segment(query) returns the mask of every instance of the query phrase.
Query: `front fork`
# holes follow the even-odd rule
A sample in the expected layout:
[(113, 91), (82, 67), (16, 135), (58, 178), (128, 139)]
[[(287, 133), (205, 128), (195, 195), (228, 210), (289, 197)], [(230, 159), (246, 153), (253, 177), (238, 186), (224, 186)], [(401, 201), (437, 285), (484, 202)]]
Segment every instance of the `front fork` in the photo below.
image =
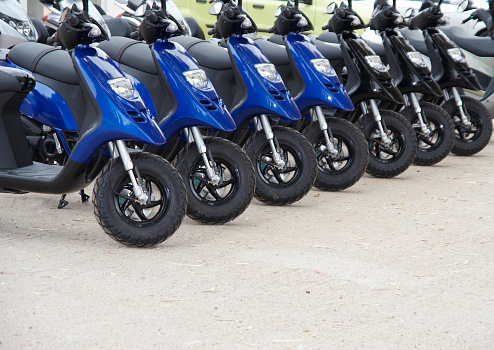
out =
[(426, 117), (423, 115), (421, 107), (419, 102), (415, 94), (416, 93), (411, 93), (408, 95), (404, 95), (405, 103), (408, 107), (410, 105), (410, 101), (414, 111), (418, 118), (421, 130), (421, 132), (425, 137), (429, 136), (431, 132), (429, 127), (427, 123)]
[[(208, 177), (210, 182), (214, 185), (218, 185), (221, 179), (219, 175), (215, 173), (214, 167), (216, 167), (212, 156), (210, 153), (211, 160), (208, 159), (207, 148), (204, 142), (203, 137), (198, 127), (192, 127), (184, 130), (186, 136), (189, 143), (195, 142), (197, 148), (202, 158), (205, 165), (206, 171)], [(213, 166), (210, 165), (213, 164)]]
[(254, 123), (257, 131), (261, 131), (264, 130), (267, 139), (271, 149), (273, 155), (273, 159), (277, 167), (281, 169), (285, 168), (285, 162), (282, 158), (279, 151), (279, 147), (276, 147), (273, 133), (269, 119), (267, 115), (264, 114), (259, 117), (254, 117)]
[(144, 205), (148, 203), (149, 197), (145, 190), (143, 188), (143, 182), (137, 169), (135, 168), (125, 143), (123, 140), (119, 140), (112, 142), (107, 143), (112, 159), (117, 159), (119, 156), (124, 166), (124, 168), (127, 172), (130, 178), (132, 185), (134, 194), (139, 204)]
[[(373, 115), (378, 127), (381, 137), (382, 142), (385, 147), (389, 147), (390, 146), (392, 142), (388, 135), (385, 131), (384, 128), (385, 128), (379, 109), (375, 100), (373, 98), (369, 101)], [(368, 107), (366, 103), (362, 101), (361, 106), (364, 114), (368, 113)]]
[[(452, 87), (454, 88), (451, 88), (452, 93), (459, 111), (462, 124), (467, 128), (472, 126), (472, 124), (463, 107), (463, 102), (459, 93), (456, 87)], [(449, 95), (447, 91), (443, 89), (443, 92), (445, 100), (449, 100)]]
[[(335, 146), (334, 142), (334, 138), (330, 128), (329, 128), (325, 117), (322, 109), (320, 106), (316, 106), (311, 113), (312, 120), (319, 122), (320, 129), (321, 129), (325, 138), (326, 143), (326, 147), (331, 157), (338, 157), (338, 150)], [(322, 153), (326, 149), (321, 149)]]

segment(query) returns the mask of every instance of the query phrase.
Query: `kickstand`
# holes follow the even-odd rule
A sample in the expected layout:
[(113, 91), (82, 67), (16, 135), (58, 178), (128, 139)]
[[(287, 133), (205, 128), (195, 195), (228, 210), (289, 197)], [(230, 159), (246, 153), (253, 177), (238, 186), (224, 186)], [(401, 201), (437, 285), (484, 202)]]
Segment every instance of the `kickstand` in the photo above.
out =
[(79, 194), (80, 194), (82, 203), (84, 203), (88, 201), (90, 197), (89, 195), (85, 194), (84, 190), (82, 189)]
[(63, 194), (61, 197), (59, 202), (58, 209), (61, 209), (65, 207), (69, 204), (69, 202), (65, 200), (66, 196), (66, 194)]

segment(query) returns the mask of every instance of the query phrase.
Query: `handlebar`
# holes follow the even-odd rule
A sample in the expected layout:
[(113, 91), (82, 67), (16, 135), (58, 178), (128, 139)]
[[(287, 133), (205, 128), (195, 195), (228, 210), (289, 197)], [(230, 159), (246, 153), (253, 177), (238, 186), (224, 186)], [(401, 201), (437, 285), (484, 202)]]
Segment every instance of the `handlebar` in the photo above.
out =
[(208, 32), (208, 35), (214, 35), (216, 31), (215, 31), (214, 27), (212, 30), (211, 28)]
[(258, 32), (267, 33), (274, 33), (274, 26), (273, 28), (267, 29), (258, 29)]
[(472, 16), (470, 16), (468, 17), (461, 22), (463, 24), (464, 24), (471, 20), (472, 18), (473, 20)]

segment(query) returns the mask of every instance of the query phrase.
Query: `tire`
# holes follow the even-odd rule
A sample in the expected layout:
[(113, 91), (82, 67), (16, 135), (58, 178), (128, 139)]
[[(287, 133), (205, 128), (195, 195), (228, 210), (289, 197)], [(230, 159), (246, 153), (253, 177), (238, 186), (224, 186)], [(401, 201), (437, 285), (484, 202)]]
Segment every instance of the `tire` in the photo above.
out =
[(417, 152), (413, 163), (417, 165), (426, 166), (432, 165), (438, 163), (446, 157), (452, 149), (454, 142), (454, 124), (448, 113), (441, 107), (428, 102), (422, 102), (420, 105), (427, 121), (429, 127), (431, 131), (430, 135), (425, 136), (422, 132), (417, 115), (412, 107), (405, 108), (403, 115), (412, 125), (417, 137), (418, 145)]
[(276, 126), (272, 128), (275, 137), (282, 151), (282, 156), (286, 164), (283, 170), (278, 170), (275, 166), (268, 164), (269, 160), (272, 164), (272, 152), (264, 132), (256, 133), (249, 138), (246, 143), (245, 150), (252, 162), (256, 176), (256, 184), (255, 197), (259, 200), (267, 204), (280, 205), (286, 205), (298, 201), (307, 194), (313, 185), (316, 178), (317, 172), (316, 159), (314, 149), (308, 140), (299, 132), (289, 128), (280, 126)]
[(215, 137), (211, 137), (203, 139), (213, 158), (222, 178), (218, 186), (209, 183), (202, 157), (198, 151), (195, 143), (186, 146), (177, 157), (176, 168), (184, 180), (187, 190), (188, 201), (187, 208), (187, 215), (194, 220), (206, 224), (222, 224), (233, 220), (245, 211), (253, 198), (255, 187), (255, 178), (253, 166), (249, 158), (241, 148), (230, 141)]
[(486, 107), (481, 104), (478, 100), (468, 96), (461, 96), (464, 108), (465, 108), (472, 124), (471, 128), (464, 127), (461, 122), (455, 100), (451, 99), (445, 102), (442, 106), (451, 117), (453, 121), (455, 129), (455, 140), (452, 152), (453, 153), (460, 156), (469, 156), (480, 152), (489, 142), (492, 135), (492, 122), (490, 114)]
[(191, 36), (194, 37), (204, 40), (205, 40), (205, 36), (203, 31), (197, 21), (192, 17), (185, 17), (184, 20), (186, 21), (190, 28), (191, 32)]
[(367, 168), (367, 172), (373, 176), (383, 178), (390, 178), (398, 175), (404, 172), (412, 163), (417, 150), (417, 140), (415, 133), (410, 124), (402, 115), (392, 111), (383, 109), (380, 113), (386, 127), (386, 131), (392, 142), (390, 147), (384, 147), (381, 143), (381, 138), (377, 124), (372, 113), (365, 114), (358, 122), (357, 124), (367, 141), (369, 150), (369, 162)]
[[(125, 245), (139, 247), (148, 247), (162, 242), (169, 238), (179, 227), (185, 214), (186, 202), (186, 190), (183, 182), (177, 170), (169, 162), (156, 155), (143, 152), (130, 155), (133, 161), (147, 187), (152, 190), (151, 199), (159, 204), (150, 208), (138, 208), (138, 204), (126, 198), (133, 197), (132, 187), (128, 174), (125, 170), (120, 159), (106, 165), (96, 182), (93, 192), (94, 213), (98, 222), (106, 233), (115, 240)], [(138, 210), (147, 219), (141, 219)], [(123, 194), (128, 197), (119, 196)]]
[(345, 120), (338, 118), (326, 118), (328, 126), (331, 130), (334, 139), (337, 145), (338, 152), (338, 156), (334, 157), (326, 152), (321, 150), (321, 146), (326, 146), (326, 140), (318, 122), (313, 122), (304, 130), (304, 134), (313, 146), (316, 154), (318, 171), (314, 186), (322, 190), (337, 191), (345, 189), (356, 183), (362, 176), (365, 172), (369, 157), (369, 153), (364, 136), (356, 126)]

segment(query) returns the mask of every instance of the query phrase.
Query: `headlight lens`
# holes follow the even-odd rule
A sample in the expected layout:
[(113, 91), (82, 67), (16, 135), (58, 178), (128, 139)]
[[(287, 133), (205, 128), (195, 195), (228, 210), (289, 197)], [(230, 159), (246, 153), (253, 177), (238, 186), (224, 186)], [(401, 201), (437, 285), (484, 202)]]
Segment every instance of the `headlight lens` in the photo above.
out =
[(208, 85), (208, 80), (205, 72), (201, 69), (194, 69), (196, 70), (192, 70), (184, 72), (183, 74), (189, 83), (193, 86), (198, 89), (203, 89), (207, 87)]
[(308, 22), (306, 18), (303, 16), (301, 16), (301, 17), (297, 24), (298, 27), (303, 28), (307, 26), (308, 26)]
[(426, 64), (420, 53), (416, 51), (412, 51), (407, 53), (408, 58), (417, 66), (420, 67), (426, 67)]
[(452, 48), (447, 50), (448, 53), (455, 61), (460, 62), (466, 62), (466, 60), (462, 52), (459, 48)]
[(270, 63), (262, 63), (260, 64), (256, 64), (255, 67), (261, 76), (266, 79), (270, 81), (277, 81), (278, 79), (278, 73), (274, 65)]
[(371, 67), (377, 71), (382, 72), (387, 72), (387, 68), (386, 67), (383, 63), (380, 57), (376, 55), (368, 55), (370, 56), (365, 56), (365, 58), (367, 62)]
[(312, 59), (311, 62), (317, 71), (318, 71), (323, 74), (328, 76), (332, 76), (337, 75), (335, 71), (328, 60), (326, 59)]
[(246, 16), (241, 25), (241, 28), (244, 29), (248, 29), (252, 27), (252, 21)]
[(96, 38), (100, 37), (102, 34), (101, 30), (100, 29), (97, 25), (91, 23), (92, 27), (88, 35), (89, 37)]
[(109, 84), (113, 91), (121, 97), (127, 99), (131, 98), (134, 94), (133, 85), (131, 81), (127, 78), (124, 77), (108, 80), (108, 84)]
[(361, 24), (361, 23), (360, 19), (356, 16), (355, 15), (351, 23), (352, 26), (357, 26)]
[(178, 31), (179, 29), (176, 23), (172, 21), (168, 21), (170, 22), (166, 29), (166, 32), (170, 33), (174, 33)]

